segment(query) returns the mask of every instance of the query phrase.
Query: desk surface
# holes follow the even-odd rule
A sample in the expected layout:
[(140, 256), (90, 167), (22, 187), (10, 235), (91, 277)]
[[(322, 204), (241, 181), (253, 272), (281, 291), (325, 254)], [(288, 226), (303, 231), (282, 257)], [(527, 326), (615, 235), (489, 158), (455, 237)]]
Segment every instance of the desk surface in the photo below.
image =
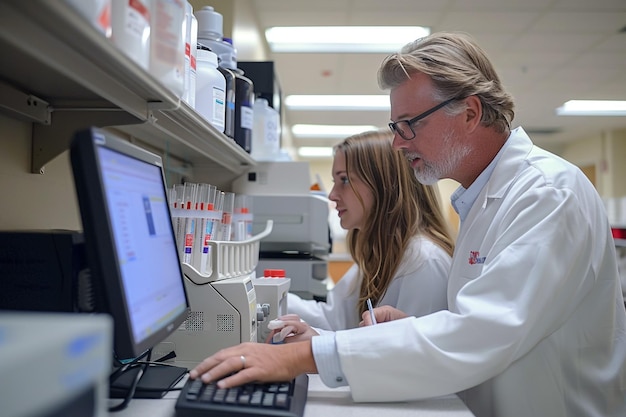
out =
[[(382, 415), (386, 417), (417, 417), (421, 416), (436, 417), (472, 417), (473, 415), (458, 397), (454, 395), (419, 401), (395, 403), (356, 403), (352, 401), (349, 389), (345, 387), (334, 389), (326, 387), (320, 380), (318, 375), (309, 375), (309, 390), (304, 417), (333, 416), (350, 417), (378, 417)], [(113, 417), (175, 417), (174, 407), (179, 392), (173, 392), (158, 400), (133, 399), (125, 410), (109, 414)], [(115, 404), (117, 400), (112, 400), (111, 404)]]

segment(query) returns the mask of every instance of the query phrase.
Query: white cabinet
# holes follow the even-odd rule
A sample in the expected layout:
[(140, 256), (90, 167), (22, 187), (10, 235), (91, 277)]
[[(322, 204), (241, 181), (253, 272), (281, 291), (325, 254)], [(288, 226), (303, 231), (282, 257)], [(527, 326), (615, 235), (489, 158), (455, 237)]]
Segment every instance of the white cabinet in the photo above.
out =
[(181, 160), (203, 173), (202, 181), (211, 182), (211, 176), (216, 175), (214, 183), (227, 183), (257, 163), (232, 140), (219, 132), (196, 112), (120, 51), (98, 31), (93, 28), (61, 0), (1, 0), (0, 6), (0, 111), (18, 119), (33, 122), (32, 173), (42, 172), (46, 163), (67, 149), (73, 134), (76, 130), (90, 126), (113, 127), (143, 143)]

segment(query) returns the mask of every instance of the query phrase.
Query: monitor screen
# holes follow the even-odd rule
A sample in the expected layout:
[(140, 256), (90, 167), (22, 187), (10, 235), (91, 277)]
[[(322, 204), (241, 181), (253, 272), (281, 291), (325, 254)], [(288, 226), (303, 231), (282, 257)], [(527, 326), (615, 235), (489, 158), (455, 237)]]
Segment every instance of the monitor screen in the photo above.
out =
[(137, 357), (166, 338), (187, 318), (189, 307), (167, 199), (166, 186), (160, 157), (100, 129), (93, 128), (76, 134), (69, 150), (83, 227), (87, 259), (91, 273), (95, 311), (109, 313), (114, 318), (114, 352), (117, 358), (124, 359)]

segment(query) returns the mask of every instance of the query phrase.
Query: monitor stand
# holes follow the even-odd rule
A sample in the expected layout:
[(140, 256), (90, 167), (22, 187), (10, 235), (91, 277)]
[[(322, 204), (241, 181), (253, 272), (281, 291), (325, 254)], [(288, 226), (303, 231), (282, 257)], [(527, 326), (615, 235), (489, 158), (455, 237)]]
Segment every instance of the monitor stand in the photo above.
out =
[[(149, 365), (141, 377), (138, 384), (135, 392), (133, 398), (145, 398), (156, 399), (161, 398), (183, 378), (188, 370), (185, 368), (168, 365), (157, 365)], [(136, 365), (122, 373), (111, 385), (109, 395), (110, 398), (125, 398), (131, 385), (134, 380), (140, 365)]]

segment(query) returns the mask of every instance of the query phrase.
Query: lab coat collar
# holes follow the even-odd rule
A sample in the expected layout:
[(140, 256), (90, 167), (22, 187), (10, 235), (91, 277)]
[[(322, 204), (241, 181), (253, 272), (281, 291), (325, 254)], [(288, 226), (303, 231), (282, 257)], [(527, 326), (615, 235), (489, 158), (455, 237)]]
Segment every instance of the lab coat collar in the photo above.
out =
[[(478, 186), (479, 190), (474, 190), (474, 197), (465, 195), (467, 190), (459, 187), (452, 197), (452, 204), (459, 215), (462, 223), (473, 213), (486, 208), (489, 201), (497, 200), (503, 198), (509, 188), (520, 174), (527, 157), (534, 145), (522, 127), (518, 127), (512, 131), (502, 147), (486, 169), (469, 188)], [(459, 201), (464, 198), (466, 205), (461, 209), (457, 208)], [(512, 177), (511, 172), (515, 173)]]
[[(515, 169), (518, 173), (520, 168), (512, 168), (508, 161), (512, 158), (517, 158), (520, 152), (526, 155), (532, 147), (532, 143), (521, 127), (513, 130), (505, 142), (494, 158), (470, 186), (467, 190), (462, 186), (458, 187), (451, 197), (451, 203), (453, 207), (458, 214), (462, 223), (469, 214), (476, 202), (480, 202), (480, 206), (484, 208), (490, 198), (495, 199), (501, 198), (504, 194), (517, 175), (509, 179), (510, 170)], [(524, 149), (520, 151), (520, 147)]]
[[(493, 171), (485, 188), (485, 194), (486, 199), (498, 199), (503, 197), (510, 186), (515, 180), (522, 170), (522, 166), (526, 163), (527, 157), (534, 145), (531, 140), (522, 127), (518, 127), (512, 130), (501, 152), (502, 153), (496, 166)], [(511, 171), (515, 171), (515, 175), (511, 176)]]

